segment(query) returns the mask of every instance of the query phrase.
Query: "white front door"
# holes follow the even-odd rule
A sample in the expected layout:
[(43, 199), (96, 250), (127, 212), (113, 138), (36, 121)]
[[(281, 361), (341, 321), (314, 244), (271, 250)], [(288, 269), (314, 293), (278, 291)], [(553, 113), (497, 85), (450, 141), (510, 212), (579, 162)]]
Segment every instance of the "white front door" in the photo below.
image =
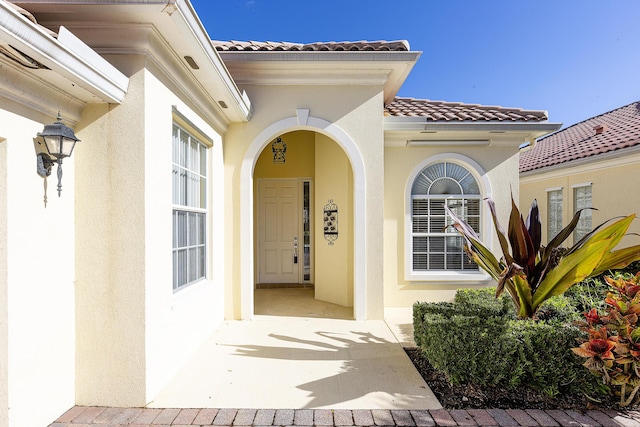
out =
[(302, 253), (299, 253), (300, 245), (298, 233), (300, 211), (298, 201), (298, 179), (278, 179), (268, 180), (259, 180), (258, 244), (259, 283), (299, 283), (299, 267)]

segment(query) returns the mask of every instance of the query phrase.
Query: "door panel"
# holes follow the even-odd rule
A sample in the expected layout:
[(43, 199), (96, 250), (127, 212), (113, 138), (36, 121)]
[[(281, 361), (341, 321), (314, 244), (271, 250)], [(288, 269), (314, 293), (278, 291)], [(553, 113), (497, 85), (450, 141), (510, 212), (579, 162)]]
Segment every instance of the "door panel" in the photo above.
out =
[(298, 180), (259, 180), (259, 189), (258, 236), (259, 283), (299, 283), (299, 263), (295, 262), (296, 255), (294, 246), (297, 242), (299, 222), (298, 195)]

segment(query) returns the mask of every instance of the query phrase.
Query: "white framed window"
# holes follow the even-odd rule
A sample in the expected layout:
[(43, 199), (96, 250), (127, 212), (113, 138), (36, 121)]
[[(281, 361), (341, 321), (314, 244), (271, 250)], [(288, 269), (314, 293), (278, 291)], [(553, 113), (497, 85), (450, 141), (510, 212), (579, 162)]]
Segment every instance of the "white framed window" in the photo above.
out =
[(452, 222), (444, 208), (445, 204), (462, 218), (480, 235), (482, 212), (482, 196), (478, 182), (470, 170), (458, 163), (444, 160), (425, 166), (416, 176), (411, 184), (410, 201), (410, 232), (408, 238), (410, 242), (410, 275), (429, 273), (446, 273), (479, 272), (477, 265), (470, 260), (464, 251), (462, 237), (452, 228), (444, 228)]
[(547, 190), (547, 240), (550, 241), (562, 230), (563, 202), (563, 188), (555, 188)]
[(206, 204), (207, 184), (207, 147), (195, 137), (179, 125), (174, 124), (172, 141), (173, 147), (172, 165), (173, 170), (173, 291), (205, 278), (207, 266), (207, 228), (207, 208)]
[[(581, 209), (589, 208), (592, 207), (592, 187), (591, 183), (582, 184), (573, 186), (573, 190), (574, 214)], [(580, 218), (574, 232), (574, 242), (578, 241), (587, 234), (592, 231), (592, 209), (586, 209), (581, 212)]]

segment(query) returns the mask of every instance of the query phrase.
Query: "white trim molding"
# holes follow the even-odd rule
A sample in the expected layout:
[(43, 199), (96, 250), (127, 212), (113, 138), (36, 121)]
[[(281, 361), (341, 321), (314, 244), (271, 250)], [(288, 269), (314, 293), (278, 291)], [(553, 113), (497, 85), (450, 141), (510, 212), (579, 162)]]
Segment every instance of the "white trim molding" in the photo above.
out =
[(592, 182), (582, 182), (584, 183), (572, 184), (571, 188), (589, 187), (592, 186)]

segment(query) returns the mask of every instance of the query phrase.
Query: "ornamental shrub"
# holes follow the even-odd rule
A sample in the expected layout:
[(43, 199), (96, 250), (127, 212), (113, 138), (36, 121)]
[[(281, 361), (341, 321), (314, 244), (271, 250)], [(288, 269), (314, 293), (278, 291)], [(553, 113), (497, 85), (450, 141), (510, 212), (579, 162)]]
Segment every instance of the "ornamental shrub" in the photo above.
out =
[(457, 291), (454, 300), (457, 314), (476, 315), (484, 318), (489, 317), (501, 317), (506, 316), (511, 317), (515, 317), (515, 309), (510, 299), (504, 294), (496, 298), (496, 287), (490, 288), (468, 289), (461, 289)]
[(495, 289), (459, 290), (453, 303), (414, 303), (415, 341), (431, 365), (445, 374), (452, 383), (471, 383), (507, 387), (523, 384), (552, 396), (561, 392), (583, 392), (593, 395), (599, 388), (597, 380), (581, 366), (582, 360), (569, 350), (584, 333), (570, 323), (578, 315), (569, 298), (561, 297), (552, 298), (546, 302), (541, 314), (547, 316), (547, 320), (517, 319), (514, 310), (510, 308), (509, 300), (505, 296), (506, 304), (495, 298)]
[(605, 281), (603, 276), (599, 276), (599, 277), (587, 279), (571, 287), (564, 295), (571, 300), (571, 303), (579, 313), (589, 312), (592, 308), (596, 308), (599, 311), (603, 311), (607, 308), (603, 298), (608, 290), (608, 286)]
[(422, 330), (422, 335), (419, 339), (422, 352), (432, 366), (445, 374), (452, 383), (460, 383), (471, 382), (490, 385), (507, 384), (519, 381), (519, 375), (515, 375), (511, 368), (516, 357), (513, 353), (518, 352), (519, 348), (516, 338), (507, 331), (507, 320), (500, 317), (483, 318), (476, 316), (468, 316), (460, 315), (446, 316), (441, 314), (427, 313), (424, 317), (424, 326)]
[(564, 324), (574, 322), (581, 319), (583, 313), (576, 308), (574, 300), (564, 295), (559, 295), (546, 300), (540, 307), (536, 313), (534, 319)]
[(443, 206), (452, 222), (448, 227), (454, 228), (463, 238), (465, 251), (471, 260), (497, 281), (497, 296), (506, 291), (511, 296), (519, 318), (533, 318), (540, 307), (547, 299), (562, 294), (575, 284), (589, 277), (595, 277), (612, 269), (627, 267), (630, 263), (640, 260), (640, 245), (615, 249), (635, 218), (635, 214), (598, 225), (570, 248), (560, 247), (573, 232), (579, 221), (581, 210), (576, 213), (570, 223), (545, 245), (541, 242), (542, 230), (537, 202), (533, 201), (526, 220), (524, 220), (512, 197), (512, 207), (508, 228), (506, 233), (498, 222), (495, 204), (491, 199), (487, 199), (502, 253), (499, 258), (491, 252), (490, 248), (480, 241), (474, 229), (468, 224), (450, 206)]
[(588, 338), (578, 347), (571, 349), (578, 355), (586, 359), (584, 366), (592, 373), (602, 379), (603, 383), (610, 387), (613, 394), (619, 397), (619, 406), (623, 407), (640, 403), (640, 272), (633, 277), (618, 274), (617, 278), (605, 277), (605, 281), (609, 286), (609, 291), (606, 296), (605, 301), (607, 307), (604, 315), (594, 308), (585, 314), (585, 321), (582, 326), (588, 334)]

